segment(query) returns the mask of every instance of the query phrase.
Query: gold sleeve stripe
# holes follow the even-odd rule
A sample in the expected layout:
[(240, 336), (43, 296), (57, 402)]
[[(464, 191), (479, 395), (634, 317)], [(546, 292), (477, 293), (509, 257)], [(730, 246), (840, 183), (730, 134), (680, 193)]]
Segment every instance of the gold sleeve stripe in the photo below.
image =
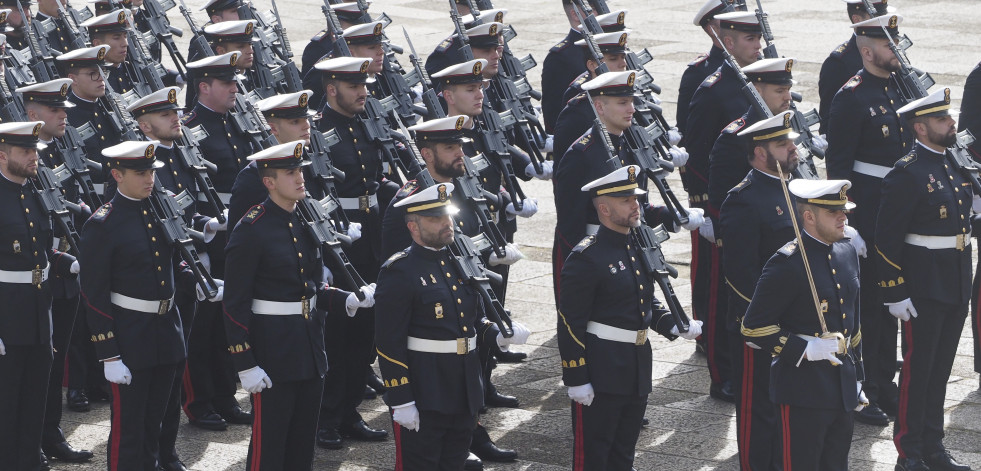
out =
[(902, 268), (898, 265), (890, 260), (882, 253), (880, 249), (876, 246), (876, 250), (877, 252), (885, 261), (898, 270), (902, 270)]
[(728, 285), (732, 290), (734, 292), (741, 298), (747, 302), (751, 302), (752, 300), (746, 296), (734, 287), (733, 283), (729, 281), (727, 277), (726, 276), (726, 281)]
[(858, 346), (862, 339), (862, 334), (860, 329), (852, 338), (851, 341), (851, 346), (854, 348)]
[(780, 327), (776, 325), (766, 326), (754, 329), (748, 328), (743, 325), (741, 328), (741, 332), (744, 336), (753, 337), (763, 337), (778, 334), (780, 331)]
[(559, 310), (558, 312), (563, 322), (567, 328), (572, 339), (585, 350), (585, 345), (578, 339), (572, 331), (571, 328), (562, 312)]
[(380, 357), (381, 357), (392, 363), (399, 365), (408, 370), (408, 366), (403, 363), (393, 359), (386, 355), (376, 348), (376, 351)]

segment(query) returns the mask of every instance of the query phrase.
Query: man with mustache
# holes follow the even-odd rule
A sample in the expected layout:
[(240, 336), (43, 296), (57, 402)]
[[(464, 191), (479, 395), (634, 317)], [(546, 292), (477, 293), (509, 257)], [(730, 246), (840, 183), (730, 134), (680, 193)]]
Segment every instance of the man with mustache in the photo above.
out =
[(941, 88), (928, 96), (911, 102), (897, 111), (916, 138), (915, 145), (907, 155), (899, 159), (882, 181), (882, 197), (875, 229), (879, 283), (883, 302), (891, 315), (902, 321), (902, 349), (904, 361), (900, 374), (899, 405), (893, 436), (899, 457), (896, 469), (904, 471), (929, 470), (970, 471), (970, 467), (956, 462), (944, 446), (944, 402), (950, 373), (965, 320), (972, 287), (971, 256), (972, 208), (981, 209), (981, 200), (975, 195), (970, 181), (951, 164), (950, 147), (956, 143), (956, 124), (950, 112), (951, 88)]
[[(882, 178), (888, 173), (899, 156), (906, 155), (912, 148), (911, 128), (902, 122), (897, 111), (906, 101), (899, 91), (899, 84), (895, 74), (899, 69), (899, 61), (888, 46), (899, 34), (898, 27), (902, 20), (897, 14), (878, 17), (852, 25), (864, 67), (838, 91), (831, 104), (827, 132), (828, 148), (826, 154), (827, 176), (833, 179), (847, 179), (852, 182), (851, 197), (858, 207), (849, 216), (849, 221), (870, 249), (875, 246), (875, 225), (880, 203)], [(889, 422), (888, 416), (898, 413), (898, 389), (893, 380), (896, 371), (897, 323), (882, 305), (877, 270), (882, 266), (864, 251), (859, 251), (862, 282), (862, 322), (865, 344), (864, 355), (867, 377), (864, 387), (871, 404), (856, 415), (856, 420), (866, 424), (884, 426)]]
[(0, 399), (0, 463), (15, 469), (37, 469), (41, 466), (40, 453), (46, 392), (52, 360), (51, 325), (52, 288), (48, 278), (54, 274), (71, 279), (80, 271), (74, 256), (52, 248), (53, 230), (50, 216), (45, 210), (33, 181), (38, 169), (38, 137), (44, 122), (30, 122), (13, 122), (0, 124), (0, 204), (0, 227), (4, 228), (0, 241), (0, 294), (5, 301), (4, 315), (0, 317)]

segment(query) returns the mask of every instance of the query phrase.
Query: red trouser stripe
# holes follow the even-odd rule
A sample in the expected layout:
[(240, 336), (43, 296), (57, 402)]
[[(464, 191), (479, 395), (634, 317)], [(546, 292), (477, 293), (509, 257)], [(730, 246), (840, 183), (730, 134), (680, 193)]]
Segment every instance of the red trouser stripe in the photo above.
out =
[(252, 448), (252, 457), (250, 471), (257, 471), (260, 469), (262, 444), (261, 446), (262, 424), (262, 407), (261, 403), (262, 393), (253, 394), (253, 425), (251, 446)]
[(718, 303), (720, 274), (719, 269), (721, 264), (720, 255), (720, 251), (717, 246), (713, 246), (710, 251), (710, 261), (711, 265), (709, 285), (709, 293), (708, 318), (705, 324), (708, 326), (706, 340), (708, 364), (712, 381), (717, 382), (721, 382), (726, 378), (722, 378), (718, 368), (717, 357), (716, 340), (717, 332), (723, 328), (718, 319)]
[[(401, 436), (403, 427), (397, 423), (393, 421), (393, 429), (395, 441), (396, 451), (395, 471), (403, 471), (402, 449)], [(389, 410), (393, 417), (394, 415), (394, 410)]]
[(782, 433), (783, 457), (784, 471), (792, 471), (792, 454), (790, 428), (790, 411), (788, 405), (779, 405), (780, 409), (782, 422)]
[(740, 409), (739, 413), (741, 417), (738, 444), (741, 468), (745, 470), (751, 470), (749, 459), (752, 418), (752, 410), (754, 386), (754, 360), (753, 349), (743, 343), (742, 347), (743, 351), (743, 370), (741, 394)]
[(121, 435), (121, 401), (119, 391), (119, 385), (115, 383), (110, 383), (112, 394), (112, 418), (110, 436), (110, 446), (109, 471), (118, 471), (119, 467), (119, 454)]
[(585, 458), (583, 432), (584, 426), (583, 422), (582, 409), (583, 405), (577, 402), (573, 402), (573, 412), (576, 418), (575, 422), (574, 439), (574, 471), (584, 471), (585, 467)]
[(189, 420), (195, 420), (197, 419), (188, 406), (193, 403), (195, 399), (194, 388), (190, 377), (190, 373), (187, 360), (185, 363), (185, 368), (182, 377), (185, 399), (182, 405), (185, 414)]
[(899, 406), (896, 421), (898, 426), (894, 438), (894, 442), (900, 459), (907, 457), (901, 445), (901, 440), (908, 432), (908, 419), (909, 387), (912, 363), (911, 359), (914, 348), (912, 331), (913, 327), (912, 321), (902, 323), (903, 334), (906, 345), (906, 351), (904, 355), (904, 362), (900, 373), (901, 381), (899, 392)]

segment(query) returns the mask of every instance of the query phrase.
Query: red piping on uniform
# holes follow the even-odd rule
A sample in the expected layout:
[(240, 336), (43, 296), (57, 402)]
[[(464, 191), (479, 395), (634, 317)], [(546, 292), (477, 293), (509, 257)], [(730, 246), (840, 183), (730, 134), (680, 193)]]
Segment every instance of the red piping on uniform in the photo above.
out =
[(784, 471), (792, 471), (792, 460), (791, 445), (790, 426), (789, 405), (781, 404), (780, 409), (782, 421), (783, 449), (783, 457)]
[(903, 366), (900, 373), (901, 381), (899, 393), (899, 408), (896, 420), (898, 429), (894, 437), (894, 443), (897, 449), (898, 454), (900, 459), (905, 459), (906, 455), (901, 445), (901, 440), (908, 432), (908, 408), (909, 394), (908, 390), (910, 381), (911, 357), (914, 349), (912, 331), (912, 321), (906, 323), (902, 326), (904, 339), (906, 343), (906, 352), (903, 356), (904, 360)]
[(582, 421), (582, 409), (583, 405), (577, 402), (574, 402), (575, 423), (574, 438), (574, 471), (584, 471), (585, 468), (584, 463), (585, 459), (584, 452), (583, 433), (584, 425)]
[(224, 307), (224, 303), (222, 303), (222, 312), (225, 314), (226, 318), (230, 319), (233, 323), (237, 325), (247, 332), (249, 331), (248, 327), (240, 323), (231, 316)]
[(110, 319), (110, 320), (114, 320), (113, 317), (101, 311), (94, 306), (92, 304), (89, 300), (88, 298), (83, 291), (80, 291), (80, 293), (85, 300), (86, 301), (86, 305), (93, 310), (101, 315)]
[(706, 345), (708, 354), (710, 374), (713, 382), (722, 382), (723, 380), (719, 371), (717, 362), (715, 340), (718, 325), (717, 320), (717, 310), (719, 281), (720, 251), (717, 246), (713, 246), (710, 253), (711, 259), (711, 267), (709, 285), (709, 295), (708, 318), (706, 325), (708, 325), (706, 340)]
[(393, 418), (393, 429), (395, 441), (396, 449), (396, 454), (395, 471), (403, 471), (402, 444), (401, 442), (402, 426), (396, 422), (394, 422), (394, 408), (390, 412)]
[(741, 417), (739, 434), (740, 440), (737, 441), (737, 446), (739, 450), (741, 468), (747, 470), (751, 469), (749, 461), (750, 442), (752, 421), (753, 381), (753, 349), (743, 343), (743, 372), (741, 394), (740, 413)]
[(252, 440), (251, 444), (252, 448), (252, 459), (249, 467), (250, 471), (258, 471), (260, 468), (261, 456), (262, 412), (261, 400), (262, 394), (260, 393), (253, 394), (253, 423)]
[(197, 417), (190, 411), (189, 405), (193, 403), (195, 399), (194, 388), (190, 376), (189, 368), (187, 366), (188, 362), (185, 360), (185, 368), (182, 377), (182, 382), (185, 394), (185, 400), (182, 405), (182, 409), (189, 420), (197, 420)]
[(112, 394), (112, 420), (110, 433), (111, 437), (110, 442), (110, 450), (109, 471), (119, 471), (119, 453), (121, 437), (121, 400), (119, 392), (119, 385), (115, 383), (110, 383)]

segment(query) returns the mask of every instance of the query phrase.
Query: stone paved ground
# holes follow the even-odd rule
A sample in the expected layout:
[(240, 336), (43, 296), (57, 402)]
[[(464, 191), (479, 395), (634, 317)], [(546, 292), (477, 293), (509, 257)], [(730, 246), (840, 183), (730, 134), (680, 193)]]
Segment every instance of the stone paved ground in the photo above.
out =
[[(502, 365), (495, 373), (495, 381), (505, 393), (517, 395), (523, 403), (521, 409), (494, 409), (482, 419), (499, 445), (519, 450), (521, 459), (515, 464), (488, 465), (486, 469), (551, 471), (570, 468), (571, 431), (567, 396), (561, 384), (550, 273), (550, 251), (555, 212), (549, 183), (534, 182), (525, 186), (527, 193), (540, 199), (540, 213), (531, 220), (522, 220), (517, 240), (528, 259), (513, 267), (507, 307), (534, 332), (526, 346), (515, 347), (531, 357), (521, 365)], [(655, 340), (654, 387), (647, 413), (651, 424), (639, 437), (636, 469), (737, 469), (734, 407), (708, 397), (709, 382), (704, 357), (694, 353), (693, 343), (682, 341)], [(932, 73), (938, 83), (951, 86), (959, 98), (964, 80), (981, 55), (974, 51), (981, 39), (975, 27), (980, 17), (974, 0), (892, 1), (907, 18), (901, 28), (917, 42), (910, 54), (913, 64)], [(702, 0), (610, 0), (613, 7), (628, 8), (627, 24), (632, 28), (631, 47), (649, 47), (655, 59), (648, 67), (664, 90), (665, 115), (673, 122), (677, 85), (687, 62), (708, 48), (708, 38), (690, 22)], [(780, 54), (797, 58), (795, 76), (806, 99), (801, 109), (815, 107), (818, 70), (826, 55), (850, 34), (840, 0), (766, 0)], [(959, 459), (981, 470), (981, 396), (978, 392), (978, 375), (973, 372), (970, 328), (966, 328), (960, 342), (946, 402), (947, 445)], [(567, 26), (557, 0), (495, 0), (496, 6), (510, 9), (506, 18), (520, 35), (510, 46), (519, 54), (532, 53), (541, 63), (548, 48), (566, 34)], [(451, 31), (446, 0), (378, 0), (372, 4), (372, 12), (386, 11), (396, 23), (387, 31), (394, 43), (405, 46), (400, 27), (406, 27), (420, 53), (425, 54)], [(250, 429), (238, 425), (223, 433), (203, 431), (184, 425), (179, 444), (184, 461), (194, 470), (244, 470)], [(96, 461), (85, 466), (56, 466), (74, 470), (104, 469), (105, 445), (109, 427), (109, 410), (103, 403), (86, 415), (66, 411), (63, 425), (72, 445), (97, 450)], [(377, 470), (393, 468), (394, 443), (390, 440), (380, 444), (351, 443), (344, 451), (317, 451), (315, 469), (344, 470)], [(853, 470), (890, 470), (897, 456), (891, 441), (892, 429), (857, 425), (851, 455)], [(281, 0), (279, 5), (297, 54), (323, 24), (319, 2), (312, 0)], [(674, 284), (687, 310), (691, 306), (688, 273), (690, 254), (687, 235), (681, 234), (667, 243), (666, 255), (682, 272)], [(373, 426), (392, 429), (381, 400), (365, 401), (361, 411)], [(170, 15), (175, 25), (184, 26), (175, 9)], [(531, 71), (533, 82), (539, 83), (540, 67)], [(258, 0), (260, 8), (271, 8), (267, 0)], [(680, 181), (673, 177), (675, 191), (681, 192)], [(239, 397), (248, 405), (244, 392)]]

